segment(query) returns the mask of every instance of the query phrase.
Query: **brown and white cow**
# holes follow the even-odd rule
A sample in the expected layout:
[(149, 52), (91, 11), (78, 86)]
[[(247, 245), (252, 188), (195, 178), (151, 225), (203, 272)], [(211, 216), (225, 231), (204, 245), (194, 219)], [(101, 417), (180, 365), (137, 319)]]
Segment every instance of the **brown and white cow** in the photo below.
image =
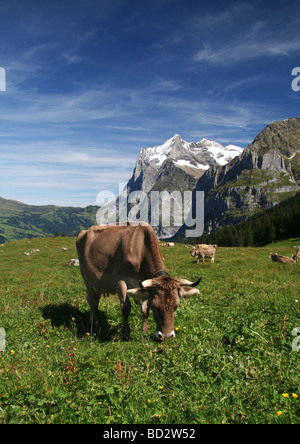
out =
[(215, 254), (216, 252), (216, 248), (213, 246), (203, 244), (199, 244), (196, 249), (192, 249), (191, 252), (190, 252), (193, 257), (198, 257), (197, 262), (198, 264), (200, 260), (200, 256), (202, 258), (202, 262), (204, 262), (205, 258), (211, 258), (211, 262), (214, 263)]
[(175, 309), (180, 305), (180, 297), (186, 297), (199, 294), (199, 289), (193, 288), (200, 282), (201, 278), (194, 283), (184, 279), (177, 279), (170, 277), (165, 267), (157, 238), (151, 226), (147, 224), (133, 226), (128, 223), (127, 225), (103, 226), (94, 226), (87, 230), (82, 231), (79, 235), (76, 243), (80, 264), (81, 271), (87, 290), (87, 300), (90, 306), (90, 316), (91, 326), (95, 325), (98, 331), (97, 317), (98, 305), (101, 292), (118, 293), (123, 319), (123, 324), (121, 334), (121, 339), (129, 339), (130, 331), (128, 320), (131, 309), (129, 297), (133, 297), (136, 303), (140, 305), (144, 332), (148, 331), (148, 318), (151, 307), (156, 325), (155, 335), (158, 339), (175, 337), (174, 326)]
[(292, 258), (280, 255), (279, 255), (276, 253), (270, 253), (269, 259), (270, 258), (275, 262), (279, 262), (281, 263), (288, 264), (297, 263), (295, 262), (297, 261)]
[(293, 257), (293, 258), (297, 263), (300, 259), (300, 247), (298, 247), (296, 253)]

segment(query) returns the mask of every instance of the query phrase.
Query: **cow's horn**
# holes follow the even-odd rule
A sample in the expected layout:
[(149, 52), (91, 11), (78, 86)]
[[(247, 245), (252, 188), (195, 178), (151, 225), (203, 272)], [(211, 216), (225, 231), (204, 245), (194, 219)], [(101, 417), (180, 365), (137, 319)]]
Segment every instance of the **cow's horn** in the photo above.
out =
[(140, 283), (142, 289), (143, 288), (148, 288), (152, 286), (152, 279), (147, 279)]
[(194, 287), (198, 285), (202, 279), (202, 275), (197, 281), (193, 282), (190, 281), (185, 279), (180, 279), (180, 285), (185, 285), (189, 286)]

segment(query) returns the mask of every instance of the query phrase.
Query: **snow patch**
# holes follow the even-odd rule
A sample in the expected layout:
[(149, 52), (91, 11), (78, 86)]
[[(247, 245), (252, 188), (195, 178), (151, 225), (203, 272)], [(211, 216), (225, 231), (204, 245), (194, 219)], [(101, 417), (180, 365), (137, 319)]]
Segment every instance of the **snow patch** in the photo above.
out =
[(197, 164), (197, 165), (191, 163), (191, 161), (183, 160), (175, 160), (173, 161), (175, 165), (189, 167), (197, 169), (207, 170), (209, 169), (209, 165), (205, 165), (198, 163)]
[(160, 168), (165, 161), (169, 158), (172, 159), (175, 164), (182, 167), (187, 167), (198, 168), (205, 171), (214, 165), (224, 165), (237, 156), (241, 154), (243, 150), (242, 148), (231, 144), (231, 145), (224, 146), (217, 142), (203, 138), (200, 142), (194, 143), (187, 142), (181, 139), (180, 135), (176, 134), (174, 136), (162, 144), (154, 147), (144, 148), (141, 151), (141, 155), (145, 161), (154, 164), (155, 168)]

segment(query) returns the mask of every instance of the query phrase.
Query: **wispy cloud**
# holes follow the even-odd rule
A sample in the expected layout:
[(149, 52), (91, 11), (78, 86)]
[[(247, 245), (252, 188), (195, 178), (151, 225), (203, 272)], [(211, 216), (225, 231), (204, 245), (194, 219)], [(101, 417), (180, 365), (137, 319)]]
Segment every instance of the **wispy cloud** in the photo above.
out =
[[(295, 96), (289, 96), (291, 64), (295, 61), (299, 50), (300, 26), (296, 8), (282, 5), (264, 10), (263, 2), (223, 2), (218, 9), (202, 2), (176, 2), (169, 0), (145, 2), (112, 0), (80, 2), (54, 0), (37, 4), (32, 0), (22, 2), (12, 0), (0, 6), (3, 21), (0, 34), (0, 63), (6, 70), (6, 92), (0, 95), (0, 131), (1, 195), (25, 201), (33, 199), (48, 202), (77, 202), (77, 196), (82, 196), (87, 204), (95, 202), (95, 193), (103, 189), (115, 189), (119, 182), (129, 180), (141, 147), (158, 145), (176, 133), (190, 141), (206, 137), (222, 142), (247, 145), (265, 124), (273, 120), (288, 117), (297, 110), (298, 103)], [(280, 77), (279, 68), (287, 72), (285, 80)], [(280, 87), (275, 95), (270, 81)]]
[[(288, 56), (294, 52), (299, 52), (299, 47), (298, 42), (300, 37), (298, 18), (293, 17), (289, 8), (283, 9), (281, 15), (273, 15), (273, 11), (271, 11), (269, 17), (264, 19), (257, 19), (257, 11), (254, 5), (247, 4), (242, 2), (238, 5), (234, 5), (231, 9), (218, 14), (205, 16), (200, 22), (205, 30), (212, 29), (217, 33), (223, 33), (223, 39), (218, 39), (212, 38), (214, 34), (208, 33), (208, 39), (202, 33), (202, 47), (194, 53), (193, 60), (197, 62), (205, 62), (213, 64), (226, 65), (241, 63), (247, 60), (265, 57), (284, 56)], [(285, 26), (288, 20), (290, 27)], [(289, 20), (287, 19), (286, 14), (290, 15)]]
[(233, 42), (215, 49), (210, 43), (204, 43), (202, 49), (193, 56), (194, 60), (198, 62), (208, 62), (213, 64), (226, 65), (237, 63), (247, 60), (262, 57), (287, 56), (294, 52), (299, 52), (299, 44), (294, 39), (291, 41), (262, 41), (258, 39), (253, 40), (255, 41)]

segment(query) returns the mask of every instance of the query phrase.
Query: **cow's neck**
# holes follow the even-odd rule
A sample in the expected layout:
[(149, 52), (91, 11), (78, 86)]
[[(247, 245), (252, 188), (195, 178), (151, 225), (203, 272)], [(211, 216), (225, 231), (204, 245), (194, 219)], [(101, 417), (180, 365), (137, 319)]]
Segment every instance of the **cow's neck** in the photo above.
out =
[(162, 269), (160, 270), (159, 270), (154, 274), (152, 278), (156, 278), (162, 276), (170, 276), (168, 272), (166, 270)]
[(165, 267), (160, 249), (155, 233), (153, 231), (151, 232), (148, 231), (147, 234), (149, 244), (148, 244), (146, 260), (148, 271), (148, 278), (158, 277), (159, 276), (168, 274)]

